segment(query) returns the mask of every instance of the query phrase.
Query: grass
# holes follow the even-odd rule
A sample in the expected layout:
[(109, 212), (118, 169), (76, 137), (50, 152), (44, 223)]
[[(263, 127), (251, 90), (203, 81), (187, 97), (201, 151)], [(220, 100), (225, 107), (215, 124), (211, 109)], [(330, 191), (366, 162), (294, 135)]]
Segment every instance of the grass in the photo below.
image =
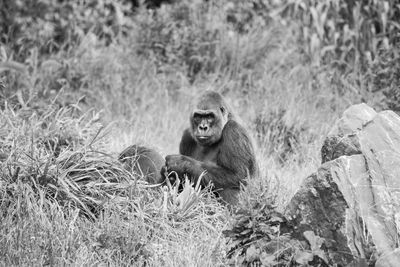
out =
[[(177, 153), (181, 134), (189, 122), (189, 113), (194, 97), (204, 90), (213, 89), (223, 92), (232, 107), (254, 138), (261, 171), (260, 177), (249, 181), (241, 196), (239, 208), (250, 211), (260, 204), (272, 204), (282, 209), (306, 176), (315, 171), (320, 164), (320, 147), (325, 136), (335, 120), (347, 106), (364, 100), (373, 104), (375, 98), (363, 95), (363, 87), (355, 83), (351, 75), (343, 76), (328, 66), (313, 66), (297, 38), (298, 28), (295, 23), (275, 21), (262, 27), (256, 23), (247, 32), (240, 34), (232, 30), (218, 15), (225, 11), (222, 6), (211, 6), (204, 12), (196, 13), (196, 1), (189, 11), (190, 28), (178, 27), (170, 16), (171, 9), (164, 8), (161, 22), (154, 21), (143, 9), (138, 16), (146, 27), (138, 25), (130, 34), (107, 46), (89, 32), (74, 50), (55, 54), (36, 66), (34, 72), (26, 73), (10, 70), (8, 82), (22, 91), (14, 101), (24, 108), (16, 109), (6, 103), (0, 114), (0, 152), (6, 155), (0, 163), (0, 265), (50, 265), (221, 266), (228, 265), (226, 240), (222, 233), (232, 222), (232, 214), (206, 191), (201, 193), (189, 187), (179, 197), (174, 187), (149, 186), (135, 174), (126, 172), (116, 160), (119, 152), (129, 145), (137, 143), (156, 148), (164, 155)], [(164, 26), (189, 43), (177, 44), (170, 40), (164, 44), (171, 58), (163, 59), (145, 44), (150, 40), (144, 38), (158, 32), (157, 27)], [(197, 73), (189, 73), (185, 67), (195, 55), (189, 56), (185, 62), (174, 46), (196, 48), (204, 68)], [(63, 87), (58, 91), (50, 88), (53, 80), (60, 81)], [(206, 54), (199, 44), (204, 44), (207, 50), (214, 49), (212, 54)], [(206, 33), (218, 32), (216, 40), (212, 40)], [(69, 75), (61, 81), (59, 75), (65, 72)], [(75, 85), (71, 83), (74, 77), (80, 82)], [(18, 79), (29, 80), (24, 85)], [(42, 92), (39, 97), (33, 92)]]

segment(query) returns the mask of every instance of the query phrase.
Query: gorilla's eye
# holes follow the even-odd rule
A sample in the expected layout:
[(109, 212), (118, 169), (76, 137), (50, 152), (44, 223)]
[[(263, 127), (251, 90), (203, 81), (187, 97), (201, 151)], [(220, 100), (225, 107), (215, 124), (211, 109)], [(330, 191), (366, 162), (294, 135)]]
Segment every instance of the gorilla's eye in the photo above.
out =
[(206, 117), (205, 115), (205, 119), (209, 120), (213, 120), (215, 117), (216, 116), (212, 113), (208, 114)]
[(225, 109), (222, 105), (220, 108), (220, 111), (223, 113), (225, 113)]
[(199, 116), (194, 116), (193, 121), (194, 119), (195, 124), (199, 124), (202, 120), (203, 119)]

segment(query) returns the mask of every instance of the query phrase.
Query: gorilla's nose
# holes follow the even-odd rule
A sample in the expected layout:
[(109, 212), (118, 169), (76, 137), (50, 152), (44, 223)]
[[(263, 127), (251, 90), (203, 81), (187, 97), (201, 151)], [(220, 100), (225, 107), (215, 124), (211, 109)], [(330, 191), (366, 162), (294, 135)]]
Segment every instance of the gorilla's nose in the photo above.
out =
[(209, 127), (207, 126), (209, 125), (199, 125), (199, 130), (206, 132), (207, 132)]

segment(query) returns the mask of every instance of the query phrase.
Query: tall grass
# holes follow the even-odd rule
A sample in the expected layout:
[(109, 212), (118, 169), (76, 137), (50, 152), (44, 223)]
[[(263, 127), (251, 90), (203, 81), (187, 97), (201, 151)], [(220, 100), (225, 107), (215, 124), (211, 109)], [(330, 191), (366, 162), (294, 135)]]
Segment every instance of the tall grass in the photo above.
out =
[[(147, 184), (135, 174), (126, 172), (113, 155), (107, 153), (106, 140), (90, 113), (74, 114), (74, 110), (66, 108), (56, 110), (51, 107), (40, 115), (38, 111), (33, 111), (28, 120), (10, 110), (2, 113), (2, 124), (8, 131), (2, 134), (2, 147), (8, 155), (1, 164), (0, 204), (1, 216), (1, 265), (61, 265), (65, 264), (82, 265), (93, 265), (103, 263), (114, 265), (150, 264), (156, 266), (162, 263), (172, 265), (179, 254), (183, 265), (191, 265), (195, 262), (202, 262), (206, 265), (222, 260), (220, 251), (224, 244), (221, 235), (221, 229), (226, 223), (225, 218), (227, 213), (222, 206), (205, 191), (200, 194), (192, 191), (189, 185), (179, 196), (175, 188), (164, 190)], [(211, 235), (220, 235), (210, 243), (207, 239)], [(203, 256), (215, 254), (212, 259)], [(169, 259), (171, 253), (176, 255)]]

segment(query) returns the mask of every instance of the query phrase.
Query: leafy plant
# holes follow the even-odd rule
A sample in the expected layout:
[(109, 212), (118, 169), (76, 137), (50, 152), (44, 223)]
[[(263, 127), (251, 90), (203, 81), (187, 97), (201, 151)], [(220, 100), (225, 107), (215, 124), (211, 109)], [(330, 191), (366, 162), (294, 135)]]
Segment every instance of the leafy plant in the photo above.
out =
[[(168, 216), (175, 220), (180, 221), (187, 220), (196, 216), (199, 208), (199, 203), (206, 195), (208, 191), (209, 194), (210, 188), (204, 189), (201, 188), (200, 183), (203, 176), (202, 174), (195, 185), (185, 176), (184, 178), (185, 180), (182, 184), (180, 178), (176, 176), (175, 183), (172, 185), (168, 178), (166, 180), (167, 186), (163, 186), (163, 213)], [(174, 172), (173, 174), (170, 175), (177, 175)]]
[(219, 20), (214, 16), (209, 15), (216, 11), (216, 4), (211, 2), (207, 3), (200, 1), (185, 1), (168, 6), (164, 5), (160, 9), (153, 11), (149, 11), (145, 9), (140, 9), (134, 20), (139, 28), (138, 36), (135, 39), (140, 40), (138, 53), (152, 58), (157, 62), (160, 72), (168, 72), (170, 67), (180, 69), (188, 75), (192, 80), (200, 71), (210, 72), (215, 70), (215, 60), (220, 33), (224, 29), (223, 20)]
[(281, 262), (290, 262), (290, 258), (287, 253), (291, 246), (289, 236), (281, 231), (281, 227), (286, 221), (283, 216), (273, 211), (272, 207), (263, 206), (256, 210), (248, 211), (240, 210), (235, 213), (235, 217), (231, 227), (223, 232), (225, 236), (230, 238), (229, 249), (226, 256), (231, 260), (231, 264), (238, 265), (260, 263), (273, 266)]
[(382, 104), (383, 108), (387, 108), (400, 113), (400, 47), (400, 43), (396, 46), (389, 50), (384, 50), (380, 52), (380, 53), (371, 64), (371, 69), (368, 71), (367, 76), (370, 82), (370, 90), (376, 94), (381, 92), (385, 96)]
[(328, 258), (326, 253), (323, 249), (324, 245), (324, 239), (317, 236), (311, 231), (304, 231), (304, 238), (291, 237), (289, 233), (294, 231), (289, 221), (280, 213), (267, 206), (262, 206), (261, 208), (253, 210), (252, 212), (240, 210), (235, 213), (233, 224), (230, 228), (224, 231), (224, 235), (230, 239), (227, 256), (230, 260), (231, 265), (243, 265), (247, 266), (251, 265), (274, 266), (329, 266)]
[(289, 0), (282, 14), (297, 18), (301, 23), (301, 35), (307, 48), (306, 52), (310, 57), (312, 64), (327, 63), (334, 63), (339, 67), (348, 70), (357, 66), (357, 63), (361, 63), (360, 66), (374, 58), (382, 48), (387, 50), (397, 42), (398, 36), (400, 7), (398, 0), (382, 1), (363, 1), (357, 0), (353, 1), (343, 0), (338, 1)]
[(45, 0), (41, 1), (1, 0), (0, 32), (2, 33), (0, 37), (0, 42), (6, 45), (11, 50), (15, 60), (20, 62), (25, 60), (32, 48), (38, 48), (40, 54), (50, 54), (62, 50), (67, 51), (75, 47), (80, 42), (82, 37), (89, 32), (91, 32), (108, 43), (114, 40), (116, 36), (126, 33), (129, 28), (128, 21), (124, 19), (124, 13), (130, 13), (130, 6), (121, 1), (99, 0), (95, 0), (80, 2), (58, 1)]

